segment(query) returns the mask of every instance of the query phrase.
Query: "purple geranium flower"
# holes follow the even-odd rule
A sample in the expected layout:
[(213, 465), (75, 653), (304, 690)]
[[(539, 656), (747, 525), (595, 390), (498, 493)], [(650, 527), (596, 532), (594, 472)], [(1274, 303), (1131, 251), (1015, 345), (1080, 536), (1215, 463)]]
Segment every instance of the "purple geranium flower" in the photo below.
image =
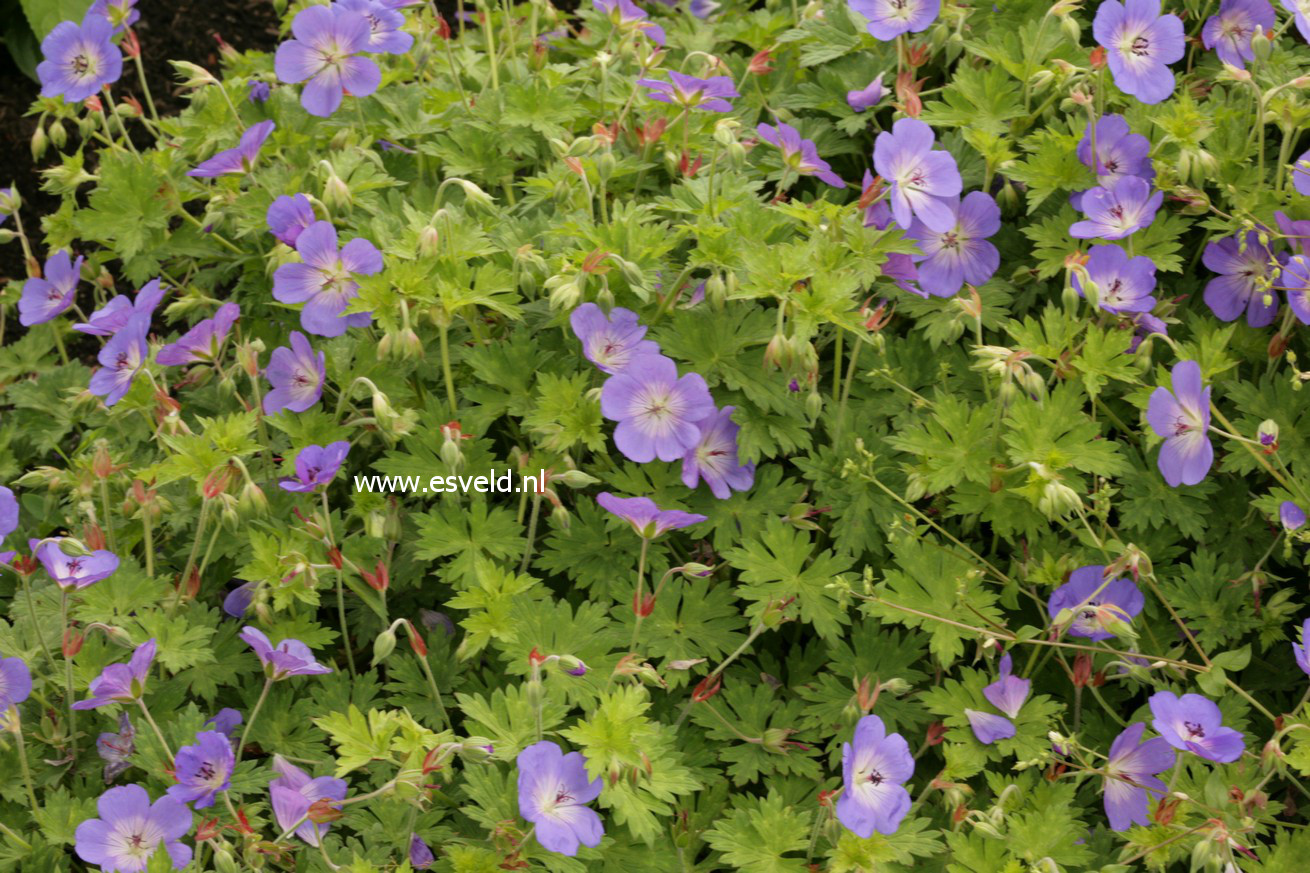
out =
[(960, 175), (953, 156), (944, 151), (934, 151), (935, 135), (930, 125), (916, 119), (904, 118), (894, 122), (892, 131), (880, 133), (876, 139), (873, 154), (874, 168), (890, 185), (889, 197), (893, 216), (900, 227), (908, 230), (912, 225), (912, 217), (918, 217), (928, 229), (938, 232), (948, 232), (954, 226), (957, 216), (950, 206), (963, 189)]
[(276, 198), (268, 208), (266, 219), (269, 229), (278, 240), (289, 246), (294, 246), (302, 231), (315, 223), (316, 218), (311, 201), (306, 195), (299, 193), (292, 195), (282, 195)]
[(1135, 353), (1146, 338), (1153, 334), (1167, 335), (1167, 325), (1163, 320), (1149, 313), (1135, 313), (1131, 316), (1134, 329), (1134, 336), (1131, 341), (1128, 353)]
[(739, 463), (737, 439), (740, 428), (732, 419), (733, 406), (726, 406), (697, 423), (700, 433), (699, 442), (683, 456), (682, 480), (688, 488), (696, 488), (701, 478), (708, 484), (713, 495), (720, 499), (728, 499), (732, 490), (745, 491), (753, 485), (755, 465)]
[(119, 565), (119, 557), (107, 550), (94, 550), (89, 555), (71, 556), (64, 553), (60, 547), (61, 538), (44, 540), (30, 540), (29, 545), (51, 579), (61, 588), (67, 590), (85, 588), (108, 577), (116, 571)]
[(1292, 643), (1295, 662), (1306, 674), (1310, 675), (1310, 618), (1303, 622), (1301, 630), (1301, 643)]
[(156, 639), (152, 638), (136, 648), (127, 664), (115, 663), (106, 667), (97, 678), (92, 680), (89, 686), (90, 698), (73, 703), (73, 709), (80, 710), (94, 709), (116, 703), (132, 703), (140, 700), (144, 694), (146, 682), (157, 651)]
[(649, 21), (647, 13), (630, 0), (593, 0), (593, 8), (606, 14), (613, 25), (623, 30), (634, 29), (646, 36), (658, 46), (665, 46), (666, 34), (662, 27)]
[(282, 479), (279, 483), (284, 490), (295, 492), (311, 492), (330, 483), (338, 471), (350, 448), (349, 441), (336, 441), (325, 446), (309, 445), (302, 449), (297, 455), (295, 463), (296, 477)]
[(884, 74), (880, 73), (864, 89), (848, 91), (847, 96), (847, 103), (854, 112), (863, 112), (877, 105), (887, 93), (883, 83)]
[(226, 594), (222, 606), (223, 611), (228, 615), (234, 618), (241, 618), (249, 608), (258, 587), (258, 582), (246, 582)]
[(382, 255), (371, 242), (358, 237), (338, 249), (336, 228), (328, 221), (316, 221), (297, 236), (296, 248), (304, 263), (290, 263), (278, 267), (273, 276), (273, 297), (282, 303), (306, 303), (301, 312), (301, 326), (311, 334), (328, 337), (340, 336), (350, 327), (366, 327), (372, 321), (369, 313), (342, 314), (352, 300), (358, 296), (358, 286), (351, 275), (370, 275), (383, 270)]
[(191, 830), (192, 814), (186, 805), (169, 796), (161, 797), (152, 805), (146, 790), (137, 784), (108, 789), (97, 801), (99, 818), (83, 821), (75, 830), (75, 851), (85, 863), (96, 865), (104, 873), (142, 873), (147, 869), (148, 861), (162, 842), (176, 870), (186, 867), (192, 859), (192, 849), (179, 840)]
[(19, 657), (0, 657), (0, 713), (5, 713), (12, 707), (26, 700), (32, 689), (32, 682), (28, 665)]
[(1245, 69), (1245, 63), (1254, 59), (1252, 47), (1252, 38), (1257, 27), (1261, 27), (1266, 35), (1272, 32), (1276, 21), (1275, 11), (1267, 0), (1222, 0), (1218, 13), (1207, 20), (1202, 29), (1203, 44), (1208, 49), (1214, 49), (1220, 60), (1239, 69)]
[(275, 123), (269, 119), (252, 125), (241, 136), (237, 146), (219, 152), (193, 169), (187, 172), (188, 177), (211, 178), (226, 174), (248, 174), (253, 168), (259, 152), (267, 138), (275, 128)]
[(409, 850), (409, 863), (415, 870), (425, 870), (431, 868), (435, 862), (435, 857), (430, 847), (416, 833), (412, 833)]
[(98, 360), (101, 365), (92, 376), (89, 383), (89, 391), (93, 394), (104, 397), (104, 405), (112, 407), (128, 392), (136, 376), (145, 365), (149, 350), (147, 338), (151, 317), (151, 312), (141, 312), (131, 316), (126, 325), (113, 336), (99, 351)]
[(248, 93), (247, 98), (250, 103), (263, 103), (267, 101), (271, 94), (271, 86), (269, 83), (254, 79), (248, 81)]
[(700, 433), (696, 424), (714, 412), (715, 408), (704, 378), (694, 372), (680, 377), (673, 361), (661, 355), (642, 354), (633, 357), (628, 367), (608, 379), (602, 388), (601, 411), (605, 417), (618, 422), (614, 435), (615, 444), (628, 459), (644, 464), (657, 457), (663, 461), (679, 460), (699, 443)]
[[(1132, 175), (1150, 181), (1156, 176), (1149, 156), (1150, 142), (1144, 135), (1132, 133), (1128, 123), (1121, 115), (1112, 114), (1101, 117), (1096, 123), (1095, 132), (1096, 163), (1094, 165), (1092, 151), (1093, 130), (1091, 122), (1087, 124), (1084, 135), (1077, 149), (1077, 156), (1080, 162), (1095, 172), (1099, 187), (1111, 187), (1122, 177)], [(1075, 209), (1081, 209), (1083, 191), (1069, 198)]]
[[(1154, 263), (1146, 256), (1131, 257), (1120, 247), (1112, 245), (1100, 245), (1091, 247), (1086, 267), (1087, 275), (1096, 288), (1098, 307), (1112, 313), (1149, 312), (1157, 303), (1152, 294), (1156, 284)], [(1076, 271), (1073, 275), (1073, 286), (1079, 294), (1085, 296), (1082, 278)]]
[(1280, 269), (1277, 280), (1280, 285), (1286, 292), (1290, 309), (1299, 321), (1304, 324), (1310, 324), (1310, 258), (1302, 254), (1297, 254), (1288, 259)]
[(768, 124), (758, 124), (757, 131), (761, 138), (779, 148), (782, 153), (784, 168), (803, 176), (813, 175), (831, 186), (838, 188), (845, 188), (846, 184), (841, 178), (831, 171), (830, 165), (819, 156), (815, 143), (807, 139), (803, 139), (795, 128), (780, 121), (776, 127)]
[(1011, 720), (1003, 716), (966, 708), (963, 712), (970, 724), (971, 729), (978, 741), (985, 745), (989, 745), (999, 740), (1011, 738), (1016, 735), (1016, 728)]
[(739, 97), (731, 78), (726, 76), (713, 76), (703, 79), (670, 70), (671, 82), (653, 79), (641, 79), (636, 83), (650, 89), (647, 96), (655, 101), (673, 104), (686, 110), (699, 109), (717, 112), (731, 112), (732, 105), (727, 98)]
[(1158, 386), (1150, 397), (1147, 414), (1148, 422), (1157, 435), (1165, 440), (1158, 459), (1158, 466), (1167, 483), (1173, 487), (1198, 484), (1204, 478), (1213, 462), (1213, 449), (1207, 434), (1210, 423), (1210, 388), (1203, 385), (1199, 364), (1194, 361), (1182, 361), (1172, 368), (1173, 392)]
[(836, 805), (836, 815), (842, 825), (861, 838), (871, 837), (875, 832), (886, 835), (894, 834), (909, 810), (912, 801), (903, 784), (913, 775), (915, 763), (904, 737), (897, 733), (887, 734), (882, 720), (876, 715), (867, 715), (858, 720), (851, 743), (843, 743), (842, 758), (844, 789)]
[(690, 0), (688, 6), (688, 10), (693, 16), (703, 20), (706, 19), (720, 8), (721, 4), (715, 0)]
[(307, 7), (298, 13), (292, 23), (293, 39), (279, 45), (275, 57), (275, 71), (280, 81), (287, 83), (307, 82), (301, 94), (301, 104), (312, 116), (329, 117), (340, 106), (345, 92), (360, 98), (372, 94), (381, 83), (381, 72), (375, 61), (358, 55), (371, 49), (372, 31), (368, 18), (355, 11), (336, 5)]
[(242, 713), (234, 708), (222, 708), (216, 715), (204, 722), (204, 726), (211, 726), (213, 730), (225, 736), (230, 740), (236, 739), (234, 735), (236, 728), (240, 726), (244, 720)]
[(67, 103), (78, 103), (97, 93), (101, 88), (118, 80), (122, 71), (122, 54), (112, 41), (114, 26), (103, 16), (88, 12), (80, 25), (72, 21), (60, 21), (44, 39), (41, 46), (44, 59), (36, 68), (42, 87), (40, 97), (62, 96)]
[(524, 749), (518, 756), (518, 802), (520, 814), (534, 825), (538, 842), (548, 850), (571, 856), (576, 856), (580, 844), (593, 848), (599, 845), (604, 834), (603, 824), (597, 813), (585, 805), (601, 794), (602, 782), (601, 778), (588, 779), (584, 756), (578, 752), (564, 753), (554, 742), (540, 741)]
[(1119, 623), (1129, 623), (1144, 607), (1144, 597), (1132, 580), (1115, 578), (1106, 580), (1104, 565), (1092, 565), (1079, 568), (1071, 573), (1067, 582), (1054, 591), (1048, 602), (1048, 612), (1052, 620), (1067, 610), (1073, 613), (1068, 632), (1071, 636), (1083, 637), (1095, 642), (1112, 638), (1116, 635), (1109, 629)]
[(644, 497), (628, 498), (619, 498), (608, 492), (601, 492), (596, 498), (598, 504), (611, 513), (628, 522), (640, 538), (653, 540), (669, 530), (684, 528), (707, 520), (706, 516), (675, 510), (660, 510), (653, 500)]
[(998, 679), (984, 688), (984, 696), (999, 710), (1011, 718), (1015, 718), (1029, 695), (1032, 681), (1012, 675), (1012, 660), (1008, 651), (1000, 658)]
[(1206, 245), (1202, 259), (1205, 267), (1221, 275), (1208, 282), (1204, 292), (1204, 301), (1218, 318), (1224, 321), (1234, 321), (1245, 311), (1247, 323), (1253, 327), (1264, 327), (1273, 322), (1278, 309), (1277, 299), (1267, 290), (1269, 277), (1278, 270), (1278, 265), (1269, 249), (1260, 243), (1258, 233), (1249, 230), (1244, 237), (1229, 237)]
[(911, 256), (916, 263), (917, 278), (922, 288), (930, 294), (941, 297), (954, 296), (965, 282), (975, 286), (985, 283), (995, 272), (999, 265), (999, 252), (987, 239), (1000, 229), (1000, 210), (993, 198), (984, 192), (976, 191), (966, 195), (962, 201), (952, 198), (948, 206), (954, 218), (952, 226), (944, 231), (932, 231), (917, 217), (912, 223), (907, 236), (917, 241), (922, 254)]
[(570, 317), (572, 330), (581, 342), (585, 357), (604, 372), (610, 374), (621, 372), (633, 357), (641, 355), (659, 355), (659, 346), (655, 342), (643, 339), (648, 329), (639, 323), (637, 314), (625, 308), (613, 308), (607, 316), (596, 303), (585, 303), (574, 310)]
[(1163, 795), (1167, 790), (1166, 785), (1155, 775), (1171, 768), (1176, 757), (1166, 740), (1156, 737), (1142, 743), (1141, 738), (1146, 727), (1144, 723), (1138, 722), (1131, 725), (1116, 738), (1110, 749), (1102, 786), (1104, 808), (1112, 829), (1116, 831), (1125, 831), (1133, 824), (1147, 826), (1148, 790)]
[(1151, 192), (1151, 184), (1138, 176), (1123, 176), (1110, 187), (1097, 187), (1083, 193), (1080, 207), (1087, 218), (1070, 226), (1069, 235), (1079, 239), (1101, 238), (1108, 240), (1122, 239), (1151, 224), (1162, 203), (1163, 195), (1161, 191)]
[(156, 355), (156, 364), (168, 366), (178, 366), (194, 363), (208, 363), (218, 359), (222, 346), (232, 326), (241, 314), (238, 303), (229, 302), (221, 305), (213, 317), (201, 320), (176, 341), (161, 348)]
[(937, 18), (940, 10), (940, 0), (851, 0), (850, 7), (868, 20), (867, 31), (879, 41), (892, 41), (902, 34), (923, 31)]
[[(918, 272), (913, 255), (902, 253), (890, 253), (881, 268), (883, 275), (891, 280), (901, 289), (921, 298), (928, 298), (928, 293), (917, 286)], [(880, 230), (885, 230), (892, 224), (893, 218), (890, 207), (885, 200), (878, 200), (865, 209), (864, 227), (874, 227)], [(873, 175), (867, 169), (863, 176), (862, 189), (867, 190), (873, 183)]]
[(17, 529), (19, 521), (19, 503), (12, 490), (5, 486), (0, 486), (0, 543)]
[(273, 350), (265, 374), (273, 388), (264, 398), (263, 407), (265, 415), (272, 415), (286, 409), (296, 412), (303, 412), (317, 403), (321, 396), (326, 375), (324, 353), (320, 351), (316, 355), (307, 338), (299, 331), (291, 331), (290, 347), (280, 347)]
[(1293, 14), (1296, 25), (1303, 38), (1310, 42), (1310, 11), (1302, 0), (1279, 0), (1284, 9)]
[(254, 627), (246, 626), (239, 635), (254, 651), (264, 665), (266, 674), (276, 682), (294, 676), (327, 674), (332, 672), (331, 668), (318, 663), (309, 647), (299, 640), (285, 639), (274, 648), (266, 635)]
[(96, 741), (97, 753), (105, 763), (102, 772), (103, 781), (107, 784), (111, 783), (122, 773), (132, 766), (131, 758), (135, 753), (135, 729), (126, 709), (119, 712), (118, 732), (101, 732)]
[[(1304, 196), (1310, 196), (1310, 150), (1298, 157), (1291, 170), (1292, 183), (1296, 191)], [(1298, 24), (1302, 17), (1298, 16)]]
[(377, 0), (336, 0), (336, 5), (363, 15), (368, 21), (370, 29), (368, 43), (365, 51), (373, 53), (405, 54), (413, 47), (414, 37), (402, 30), (405, 24), (405, 17), (398, 9)]
[(156, 279), (149, 282), (138, 291), (134, 299), (130, 298), (125, 295), (117, 295), (106, 303), (104, 307), (93, 312), (86, 322), (75, 324), (73, 329), (82, 333), (100, 336), (112, 336), (125, 327), (133, 315), (144, 313), (148, 319), (169, 290)]
[(1306, 523), (1306, 513), (1299, 505), (1292, 501), (1285, 501), (1280, 504), (1279, 514), (1280, 522), (1285, 530), (1289, 532), (1297, 530)]
[(1152, 695), (1149, 702), (1153, 717), (1153, 726), (1170, 745), (1179, 750), (1190, 751), (1207, 760), (1222, 763), (1230, 763), (1240, 758), (1245, 749), (1243, 733), (1222, 725), (1222, 718), (1218, 705), (1199, 694), (1185, 694), (1180, 697), (1171, 692), (1161, 691)]
[(167, 795), (182, 802), (192, 804), (195, 809), (202, 809), (213, 805), (216, 793), (227, 790), (230, 786), (230, 778), (235, 765), (235, 759), (231, 741), (226, 735), (217, 731), (203, 731), (196, 734), (197, 743), (179, 748), (174, 759), (175, 776), (179, 783), (167, 789)]
[(1116, 85), (1121, 90), (1147, 104), (1159, 103), (1171, 95), (1174, 88), (1174, 76), (1168, 65), (1181, 59), (1185, 52), (1184, 28), (1180, 19), (1173, 15), (1160, 15), (1160, 0), (1104, 0), (1099, 7), (1093, 23), (1093, 34), (1099, 44), (1106, 49), (1106, 59)]
[(84, 258), (80, 256), (74, 261), (66, 250), (60, 250), (46, 259), (43, 272), (44, 276), (26, 279), (19, 303), (20, 323), (25, 327), (50, 321), (72, 306)]
[(132, 26), (139, 20), (140, 14), (135, 8), (137, 0), (96, 0), (88, 10), (88, 15), (94, 14), (105, 18), (111, 26), (115, 35)]
[[(304, 818), (310, 807), (316, 801), (324, 799), (339, 801), (345, 798), (349, 786), (344, 780), (333, 777), (322, 777), (312, 778), (303, 770), (275, 754), (272, 766), (279, 775), (271, 781), (269, 786), (274, 814), (280, 828), (284, 830)], [(330, 827), (330, 823), (316, 823), (305, 819), (295, 830), (296, 835), (311, 846), (317, 846)]]

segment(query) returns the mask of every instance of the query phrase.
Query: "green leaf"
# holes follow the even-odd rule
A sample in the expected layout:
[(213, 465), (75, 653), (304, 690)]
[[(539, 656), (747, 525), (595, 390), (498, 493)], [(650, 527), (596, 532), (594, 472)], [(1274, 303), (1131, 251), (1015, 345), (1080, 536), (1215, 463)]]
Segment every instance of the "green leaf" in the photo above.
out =
[(749, 612), (756, 620), (768, 606), (794, 598), (798, 604), (801, 619), (814, 627), (816, 633), (823, 638), (835, 637), (849, 620), (832, 585), (836, 576), (850, 569), (851, 559), (825, 550), (812, 555), (813, 547), (808, 533), (786, 525), (780, 520), (771, 518), (762, 537), (752, 540), (743, 547), (728, 550), (724, 555), (726, 560), (741, 571), (741, 583), (737, 589), (739, 596), (754, 603)]
[(33, 32), (39, 40), (43, 39), (56, 25), (63, 21), (81, 22), (86, 12), (92, 4), (94, 0), (18, 0)]
[(718, 821), (705, 835), (706, 842), (723, 856), (723, 860), (744, 873), (803, 873), (808, 869), (804, 858), (798, 855), (807, 847), (812, 813), (800, 811), (789, 805), (773, 790), (764, 798), (739, 797), (731, 813)]

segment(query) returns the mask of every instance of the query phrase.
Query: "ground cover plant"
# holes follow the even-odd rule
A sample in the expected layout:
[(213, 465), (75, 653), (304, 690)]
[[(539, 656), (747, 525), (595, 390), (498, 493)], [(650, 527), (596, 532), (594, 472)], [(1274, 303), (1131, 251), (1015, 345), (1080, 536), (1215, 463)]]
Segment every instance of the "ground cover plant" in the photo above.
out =
[[(277, 3), (284, 37), (272, 54), (224, 46), (218, 69), (178, 61), (176, 82), (149, 80), (134, 28), (151, 7), (131, 0), (60, 1), (43, 37), (34, 152), (45, 169), (0, 191), (0, 242), (20, 248), (29, 273), (0, 291), (0, 870), (601, 871), (1302, 871), (1310, 844), (1310, 658), (1304, 589), (1310, 464), (1302, 390), (1310, 309), (1309, 9), (1291, 0), (945, 3), (923, 0), (668, 4), (599, 0), (561, 11), (543, 0), (455, 8), (398, 0)], [(18, 207), (38, 187), (61, 204), (32, 227)], [(151, 98), (177, 88), (187, 108), (162, 114)]]

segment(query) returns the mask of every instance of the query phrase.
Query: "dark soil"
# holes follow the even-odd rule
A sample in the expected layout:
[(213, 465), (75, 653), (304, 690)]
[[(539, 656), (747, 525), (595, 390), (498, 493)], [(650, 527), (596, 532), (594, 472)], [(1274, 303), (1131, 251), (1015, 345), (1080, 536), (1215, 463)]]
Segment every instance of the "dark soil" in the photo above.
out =
[[(142, 47), (142, 56), (156, 104), (161, 114), (175, 113), (184, 103), (174, 93), (176, 78), (169, 60), (188, 60), (216, 72), (220, 69), (219, 38), (238, 49), (272, 50), (278, 40), (278, 18), (268, 0), (139, 0), (137, 7), (142, 15), (135, 28)], [(40, 191), (37, 171), (58, 161), (54, 148), (49, 149), (41, 161), (34, 163), (30, 146), (38, 116), (24, 117), (40, 88), (17, 68), (7, 52), (0, 49), (0, 187), (15, 182), (25, 203), (21, 216), (38, 258), (44, 258), (40, 217), (58, 208), (58, 199)], [(18, 241), (0, 247), (0, 284), (11, 278), (23, 278), (26, 274)], [(116, 100), (125, 95), (139, 96), (135, 66), (125, 58), (123, 76), (113, 88)]]

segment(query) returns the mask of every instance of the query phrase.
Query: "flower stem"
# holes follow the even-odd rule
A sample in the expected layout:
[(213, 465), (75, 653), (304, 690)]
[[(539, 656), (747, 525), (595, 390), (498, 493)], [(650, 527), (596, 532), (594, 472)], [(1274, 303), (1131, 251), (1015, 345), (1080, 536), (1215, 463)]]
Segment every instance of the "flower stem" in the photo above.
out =
[(23, 576), (23, 582), (30, 619), (33, 624), (33, 630), (45, 655), (49, 666), (53, 672), (56, 668), (55, 660), (39, 624), (29, 577)]
[[(261, 710), (273, 683), (271, 675), (266, 680), (259, 697), (250, 714), (237, 745), (235, 756), (235, 763), (239, 764), (242, 758), (247, 738), (254, 723)], [(295, 829), (298, 824), (291, 827), (288, 832)]]
[(527, 572), (533, 554), (541, 499), (541, 494), (533, 494), (527, 536), (524, 552), (519, 569), (520, 574)]
[(636, 649), (637, 644), (644, 618), (642, 597), (644, 592), (644, 586), (645, 568), (650, 541), (649, 537), (642, 537), (642, 542), (637, 573), (637, 581), (635, 598), (633, 604), (635, 619), (634, 629), (629, 647), (630, 652)]
[[(338, 568), (336, 572), (336, 596), (339, 620), (342, 636), (342, 644), (346, 654), (349, 673), (354, 678), (357, 674), (350, 634), (344, 596), (344, 577), (342, 568)], [(335, 543), (327, 494), (325, 489), (320, 495), (324, 517), (324, 522), (329, 548), (336, 548)]]
[(426, 657), (415, 652), (415, 655), (421, 666), (442, 720), (442, 727), (453, 727), (434, 676)]
[(144, 98), (156, 127), (157, 134), (158, 132), (159, 118), (145, 72), (142, 59), (139, 51), (132, 54), (133, 60), (136, 67)]
[(117, 554), (118, 549), (114, 527), (110, 513), (110, 504), (107, 478), (102, 477), (99, 481), (99, 487), (102, 505), (104, 527), (109, 549)]
[(34, 784), (26, 752), (25, 742), (22, 731), (21, 721), (16, 706), (12, 710), (13, 726), (12, 730), (15, 736), (18, 756), (31, 809), (34, 811), (40, 808), (37, 802), (34, 790)]
[[(733, 662), (748, 649), (751, 644), (763, 633), (766, 628), (762, 622), (756, 622), (746, 640), (712, 671), (704, 678), (708, 680), (720, 674)], [(695, 701), (690, 699), (680, 714), (674, 725), (676, 729), (685, 719)]]
[(180, 604), (185, 587), (189, 584), (189, 578), (195, 566), (200, 544), (207, 523), (210, 503), (207, 498), (202, 501), (202, 507), (192, 545), (184, 571), (179, 581), (172, 601), (168, 609), (168, 615), (172, 614)]
[(153, 527), (151, 521), (151, 510), (147, 507), (142, 507), (143, 539), (143, 546), (147, 577), (154, 578), (154, 560)]
[[(77, 743), (76, 720), (76, 711), (73, 707), (75, 691), (72, 663), (72, 657), (65, 652), (64, 657), (66, 693), (66, 701), (69, 719), (69, 734), (70, 740), (75, 750)], [(61, 599), (61, 619), (62, 635), (66, 638), (68, 631), (68, 591), (63, 589)]]
[(448, 336), (449, 328), (443, 321), (440, 327), (439, 336), (442, 370), (451, 417), (458, 417), (456, 393), (451, 367)]
[(174, 756), (161, 730), (153, 718), (142, 698), (138, 698), (137, 703), (144, 717), (154, 733), (168, 757), (170, 764), (174, 761)]
[(16, 832), (11, 829), (2, 822), (0, 822), (0, 832), (16, 842), (25, 850), (29, 851), (33, 848), (31, 844), (26, 841)]

